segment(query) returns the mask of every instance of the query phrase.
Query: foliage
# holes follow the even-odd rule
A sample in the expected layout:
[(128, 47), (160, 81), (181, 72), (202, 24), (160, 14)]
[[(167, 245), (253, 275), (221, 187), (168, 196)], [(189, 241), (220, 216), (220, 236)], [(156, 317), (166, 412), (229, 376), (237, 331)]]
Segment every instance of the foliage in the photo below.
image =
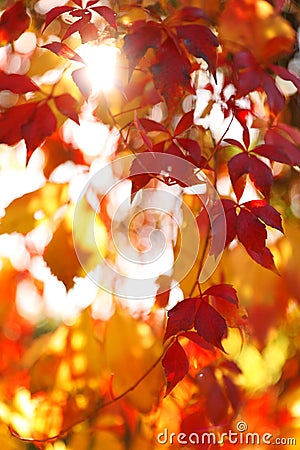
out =
[[(299, 108), (300, 83), (296, 33), (300, 16), (296, 1), (241, 0), (112, 2), (86, 1), (9, 0), (0, 3), (0, 162), (3, 212), (0, 224), (0, 317), (1, 323), (0, 446), (6, 449), (38, 448), (47, 449), (158, 449), (162, 445), (156, 437), (166, 429), (176, 437), (165, 448), (226, 449), (232, 445), (228, 439), (221, 443), (218, 438), (244, 421), (250, 432), (300, 440), (299, 298), (299, 177), (300, 153)], [(182, 442), (187, 436), (213, 432), (217, 442)], [(109, 62), (103, 55), (113, 51), (116, 74), (104, 78)], [(148, 277), (156, 257), (151, 250), (164, 253), (158, 272)], [(163, 231), (165, 242), (161, 241), (154, 231)], [(101, 63), (99, 72), (91, 65)], [(233, 447), (245, 448), (242, 441)]]

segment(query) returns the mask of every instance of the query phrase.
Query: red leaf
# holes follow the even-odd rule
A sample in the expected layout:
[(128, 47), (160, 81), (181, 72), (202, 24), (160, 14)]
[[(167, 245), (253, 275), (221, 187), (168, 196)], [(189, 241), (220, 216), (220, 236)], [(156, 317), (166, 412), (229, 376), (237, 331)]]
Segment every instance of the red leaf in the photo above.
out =
[(251, 92), (257, 90), (260, 85), (261, 81), (261, 71), (259, 70), (253, 70), (252, 68), (248, 68), (243, 70), (238, 73), (237, 86), (238, 95), (243, 97), (244, 96), (245, 96)]
[(244, 70), (242, 69), (250, 68), (253, 70), (258, 67), (256, 60), (252, 53), (249, 51), (244, 50), (239, 52), (234, 55), (233, 63), (233, 67), (235, 71)]
[(188, 154), (196, 164), (197, 166), (202, 163), (201, 153), (201, 149), (200, 146), (197, 141), (187, 138), (177, 138), (177, 141), (179, 144)]
[(239, 51), (234, 57), (233, 66), (237, 80), (236, 84), (237, 86), (237, 92), (239, 96), (244, 96), (253, 91), (257, 89), (260, 85), (262, 72), (257, 63), (253, 55), (248, 51)]
[(130, 179), (132, 183), (131, 194), (131, 199), (132, 201), (134, 197), (137, 192), (145, 186), (146, 186), (151, 179), (150, 175), (146, 173), (145, 175), (145, 170), (142, 162), (141, 165), (138, 157), (136, 157), (132, 163), (132, 164), (130, 168)]
[(164, 368), (167, 381), (167, 386), (165, 395), (168, 395), (177, 384), (180, 381), (184, 378), (187, 373), (189, 368), (189, 364), (188, 359), (181, 345), (176, 341), (172, 345), (167, 351), (162, 361), (162, 364)]
[(194, 326), (200, 336), (201, 336), (208, 342), (219, 348), (224, 351), (222, 344), (222, 339), (227, 337), (227, 327), (226, 322), (222, 316), (211, 306), (205, 301), (201, 300), (201, 302), (196, 314)]
[(79, 32), (87, 25), (91, 18), (91, 12), (90, 15), (86, 15), (73, 23), (69, 26), (62, 38), (62, 41), (67, 39), (68, 37), (77, 32)]
[(32, 102), (19, 105), (12, 107), (2, 114), (0, 114), (0, 141), (9, 145), (13, 145), (20, 141), (23, 137), (22, 127), (31, 117), (37, 107), (37, 102)]
[(271, 110), (272, 111), (277, 115), (284, 107), (285, 103), (285, 98), (284, 96), (276, 86), (274, 78), (267, 74), (263, 72), (262, 73), (262, 86), (265, 91), (267, 95), (268, 103)]
[(81, 9), (76, 9), (75, 7), (71, 13), (70, 11), (70, 15), (73, 17), (75, 17), (82, 18), (87, 17), (89, 21), (92, 17), (90, 11), (85, 10)]
[(223, 375), (223, 381), (226, 393), (232, 407), (234, 411), (236, 411), (241, 401), (241, 393), (238, 387), (232, 382), (231, 378), (225, 375)]
[(231, 146), (235, 146), (239, 148), (243, 151), (245, 151), (245, 149), (243, 145), (238, 141), (234, 139), (228, 138), (229, 139), (224, 139), (224, 143), (225, 142), (231, 145)]
[(212, 286), (206, 290), (203, 294), (204, 295), (219, 297), (220, 297), (235, 305), (236, 306), (238, 306), (238, 299), (236, 294), (236, 290), (230, 285), (226, 284), (218, 284), (220, 285), (216, 285)]
[(243, 141), (245, 145), (245, 146), (248, 150), (250, 143), (250, 137), (249, 130), (247, 126), (244, 126), (243, 131)]
[(88, 80), (87, 69), (83, 67), (72, 72), (72, 76), (73, 80), (77, 86), (84, 98), (86, 98), (86, 99), (90, 96), (92, 88)]
[(265, 241), (267, 237), (267, 233), (265, 225), (260, 221), (258, 219), (255, 215), (243, 208), (240, 211), (237, 221), (237, 234), (239, 241), (243, 244), (247, 251), (250, 249), (260, 251), (265, 245)]
[(29, 17), (26, 12), (26, 8), (23, 1), (18, 1), (6, 9), (3, 13), (0, 18), (0, 45), (4, 45), (15, 40), (28, 28), (30, 21)]
[(143, 127), (142, 123), (136, 113), (135, 118), (135, 120), (134, 121), (137, 129), (146, 147), (149, 151), (152, 151), (153, 146), (152, 141), (149, 137), (145, 131), (144, 127)]
[(92, 41), (98, 39), (98, 28), (92, 23), (87, 23), (81, 27), (79, 31), (82, 43), (84, 43)]
[(226, 220), (226, 228), (227, 226), (226, 234), (226, 238), (225, 247), (231, 243), (235, 237), (236, 235), (237, 219), (237, 215), (236, 208), (233, 208), (228, 210), (225, 214)]
[(116, 13), (110, 8), (106, 6), (100, 6), (91, 8), (91, 9), (103, 17), (113, 28), (117, 29), (116, 18)]
[(264, 163), (253, 155), (244, 152), (234, 156), (228, 163), (228, 167), (230, 178), (238, 201), (243, 194), (246, 183), (246, 179), (245, 175), (248, 173), (256, 188), (267, 198), (269, 198), (271, 186), (273, 181), (273, 177), (271, 169)]
[(252, 213), (263, 221), (267, 225), (280, 231), (283, 233), (282, 222), (280, 213), (274, 208), (270, 205), (264, 200), (255, 200), (244, 203), (245, 207), (251, 210)]
[[(290, 157), (289, 153), (288, 155), (284, 147), (278, 147), (275, 145), (266, 144), (262, 144), (253, 149), (252, 148), (252, 152), (264, 157), (265, 157), (272, 161), (277, 161), (286, 164), (290, 165), (294, 165), (290, 158)], [(300, 153), (297, 149), (297, 153), (299, 153), (299, 160), (300, 162)]]
[(46, 14), (46, 18), (45, 22), (44, 29), (48, 27), (50, 24), (50, 23), (54, 21), (58, 16), (68, 12), (70, 12), (74, 10), (74, 7), (66, 6), (57, 6), (52, 9)]
[(74, 121), (79, 124), (79, 120), (77, 111), (78, 107), (78, 102), (71, 95), (66, 93), (61, 95), (54, 98), (55, 104), (58, 110), (64, 115), (68, 117)]
[(276, 127), (277, 131), (282, 134), (284, 135), (297, 145), (300, 145), (300, 131), (299, 129), (289, 125), (285, 123), (278, 123)]
[(270, 194), (271, 186), (273, 182), (273, 175), (271, 170), (266, 164), (256, 157), (254, 155), (250, 155), (250, 163), (249, 170), (250, 178), (253, 182), (256, 188), (269, 200)]
[(42, 144), (46, 137), (50, 136), (56, 129), (57, 123), (55, 116), (50, 108), (47, 103), (46, 103), (36, 108), (33, 114), (28, 122), (22, 126), (22, 130), (26, 145), (29, 156), (30, 157), (33, 151), (41, 144)]
[(86, 5), (87, 9), (88, 8), (96, 4), (96, 2), (97, 4), (99, 0), (89, 0)]
[(174, 131), (174, 137), (175, 137), (188, 130), (194, 123), (194, 109), (192, 109), (192, 110), (184, 114), (180, 119)]
[(188, 331), (186, 332), (181, 334), (180, 336), (181, 338), (181, 336), (186, 338), (193, 342), (203, 349), (208, 350), (214, 353), (215, 353), (215, 348), (202, 337), (197, 333), (193, 331)]
[(184, 158), (184, 155), (180, 148), (173, 142), (171, 142), (171, 144), (167, 147), (166, 152), (171, 155), (178, 156), (176, 157)]
[(7, 74), (0, 70), (0, 90), (9, 90), (17, 94), (22, 94), (28, 92), (38, 91), (39, 87), (26, 75), (12, 74)]
[(281, 78), (285, 80), (291, 81), (300, 92), (300, 78), (296, 75), (291, 72), (287, 69), (283, 67), (274, 65), (271, 65), (270, 67), (273, 72)]
[(237, 235), (239, 240), (243, 245), (250, 256), (259, 264), (268, 269), (272, 270), (277, 274), (277, 270), (274, 264), (273, 256), (269, 249), (265, 246), (265, 242), (267, 237), (267, 233), (265, 225), (253, 214), (245, 209), (241, 209), (237, 222)]
[(124, 42), (124, 50), (130, 65), (130, 76), (138, 63), (143, 56), (149, 48), (157, 49), (161, 42), (161, 29), (159, 25), (153, 21), (140, 21), (136, 21), (132, 26), (129, 32), (125, 35)]
[(300, 165), (300, 152), (299, 148), (286, 138), (279, 132), (275, 129), (271, 128), (266, 132), (265, 139), (266, 147), (262, 146), (257, 147), (252, 151), (273, 160), (290, 165)]
[(145, 131), (146, 130), (147, 132), (158, 131), (164, 132), (168, 134), (169, 134), (169, 131), (160, 123), (150, 119), (146, 118), (140, 118), (139, 121)]
[(247, 329), (246, 324), (247, 316), (245, 311), (243, 308), (239, 308), (235, 305), (225, 299), (221, 297), (217, 297), (213, 296), (211, 299), (211, 306), (215, 308), (221, 316), (226, 320), (227, 326), (242, 329)]
[(219, 45), (217, 38), (207, 26), (199, 25), (185, 25), (176, 27), (178, 37), (183, 40), (185, 46), (189, 53), (190, 53), (196, 57), (204, 59), (207, 63), (214, 77), (216, 77), (216, 66), (217, 54), (216, 49)]
[(84, 62), (82, 58), (73, 50), (70, 47), (63, 43), (57, 42), (52, 42), (52, 43), (42, 46), (42, 48), (45, 48), (51, 51), (57, 55), (67, 59), (79, 62), (84, 64)]
[(73, 0), (73, 2), (81, 8), (82, 8), (82, 0)]
[(243, 194), (246, 183), (246, 175), (250, 170), (250, 161), (249, 157), (247, 153), (243, 152), (236, 155), (228, 161), (228, 169), (231, 181), (237, 200), (239, 200)]
[(168, 319), (167, 326), (164, 338), (164, 342), (170, 337), (176, 335), (182, 331), (187, 331), (193, 327), (196, 309), (197, 299), (195, 298), (188, 298), (183, 300), (176, 304), (173, 308), (168, 311)]
[(268, 269), (273, 271), (274, 273), (278, 274), (278, 271), (274, 263), (274, 258), (270, 250), (266, 247), (265, 247), (258, 252), (254, 250), (250, 249), (247, 250), (248, 254), (250, 255), (252, 259), (262, 266)]
[[(225, 247), (230, 244), (236, 235), (236, 226), (237, 218), (236, 205), (234, 201), (227, 199), (223, 199), (222, 204), (224, 209), (226, 222), (226, 238)], [(219, 215), (213, 219), (213, 228), (215, 231), (217, 234), (219, 229), (220, 236), (223, 232), (224, 224), (223, 218)]]
[(174, 42), (170, 37), (163, 42), (156, 55), (157, 60), (157, 64), (152, 65), (151, 70), (154, 76), (154, 83), (156, 88), (165, 100), (171, 114), (172, 110), (181, 99), (183, 94), (187, 91), (195, 95), (195, 91), (191, 84), (190, 74), (192, 70), (191, 64), (187, 57), (179, 53), (178, 49)]

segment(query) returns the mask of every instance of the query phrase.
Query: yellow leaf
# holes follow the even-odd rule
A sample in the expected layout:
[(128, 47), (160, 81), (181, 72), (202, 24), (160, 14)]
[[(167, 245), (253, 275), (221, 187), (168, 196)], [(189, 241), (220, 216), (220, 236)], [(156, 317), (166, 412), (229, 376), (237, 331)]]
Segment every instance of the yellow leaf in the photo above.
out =
[[(100, 218), (92, 208), (84, 197), (76, 204), (76, 211), (73, 204), (69, 205), (64, 217), (58, 226), (44, 254), (44, 258), (54, 275), (65, 284), (68, 290), (74, 285), (74, 276), (84, 276), (88, 271), (92, 269), (105, 257), (107, 244), (107, 238), (106, 229)], [(74, 220), (74, 210), (77, 212)], [(81, 255), (79, 260), (77, 254)], [(73, 220), (76, 221), (73, 227)], [(76, 246), (76, 251), (74, 245), (74, 241)]]
[[(6, 209), (6, 215), (1, 219), (0, 228), (0, 234), (16, 232), (26, 234), (38, 225), (40, 221), (53, 216), (57, 209), (68, 201), (68, 192), (66, 184), (46, 183), (43, 187), (34, 192), (28, 193), (19, 198), (15, 199)], [(38, 214), (41, 218), (37, 218), (36, 214)]]
[(44, 255), (44, 259), (54, 275), (65, 284), (66, 288), (69, 289), (74, 285), (74, 276), (84, 276), (84, 271), (78, 259), (73, 245), (72, 226), (70, 219), (67, 212), (54, 233), (52, 239), (46, 249)]
[[(113, 382), (113, 390), (115, 396), (119, 395), (135, 384), (154, 364), (162, 353), (162, 345), (157, 339), (150, 327), (145, 323), (139, 322), (127, 314), (122, 310), (117, 310), (115, 314), (109, 321), (104, 343), (104, 349), (108, 366), (111, 371), (114, 375)], [(165, 384), (165, 379), (161, 363), (158, 364), (133, 391), (128, 394), (127, 398), (130, 403), (142, 413), (148, 413), (159, 404)]]

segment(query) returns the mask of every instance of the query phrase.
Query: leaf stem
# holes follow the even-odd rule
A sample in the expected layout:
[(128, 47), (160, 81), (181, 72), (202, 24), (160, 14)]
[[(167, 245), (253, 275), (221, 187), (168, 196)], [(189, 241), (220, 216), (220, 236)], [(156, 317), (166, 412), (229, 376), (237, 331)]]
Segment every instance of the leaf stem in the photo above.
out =
[(209, 157), (207, 161), (209, 162), (214, 156), (219, 147), (223, 140), (225, 136), (229, 130), (235, 117), (235, 111), (234, 113), (233, 111), (232, 116), (227, 127), (222, 135), (216, 144)]

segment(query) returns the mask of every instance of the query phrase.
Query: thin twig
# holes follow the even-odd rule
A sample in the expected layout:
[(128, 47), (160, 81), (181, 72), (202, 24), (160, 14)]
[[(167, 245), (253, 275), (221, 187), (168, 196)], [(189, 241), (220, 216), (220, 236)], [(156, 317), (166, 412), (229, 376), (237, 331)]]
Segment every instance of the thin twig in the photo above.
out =
[(210, 156), (207, 161), (209, 162), (214, 156), (219, 147), (225, 136), (229, 130), (233, 121), (235, 117), (235, 113), (233, 113), (228, 125), (226, 129), (216, 144), (213, 150), (212, 151)]

